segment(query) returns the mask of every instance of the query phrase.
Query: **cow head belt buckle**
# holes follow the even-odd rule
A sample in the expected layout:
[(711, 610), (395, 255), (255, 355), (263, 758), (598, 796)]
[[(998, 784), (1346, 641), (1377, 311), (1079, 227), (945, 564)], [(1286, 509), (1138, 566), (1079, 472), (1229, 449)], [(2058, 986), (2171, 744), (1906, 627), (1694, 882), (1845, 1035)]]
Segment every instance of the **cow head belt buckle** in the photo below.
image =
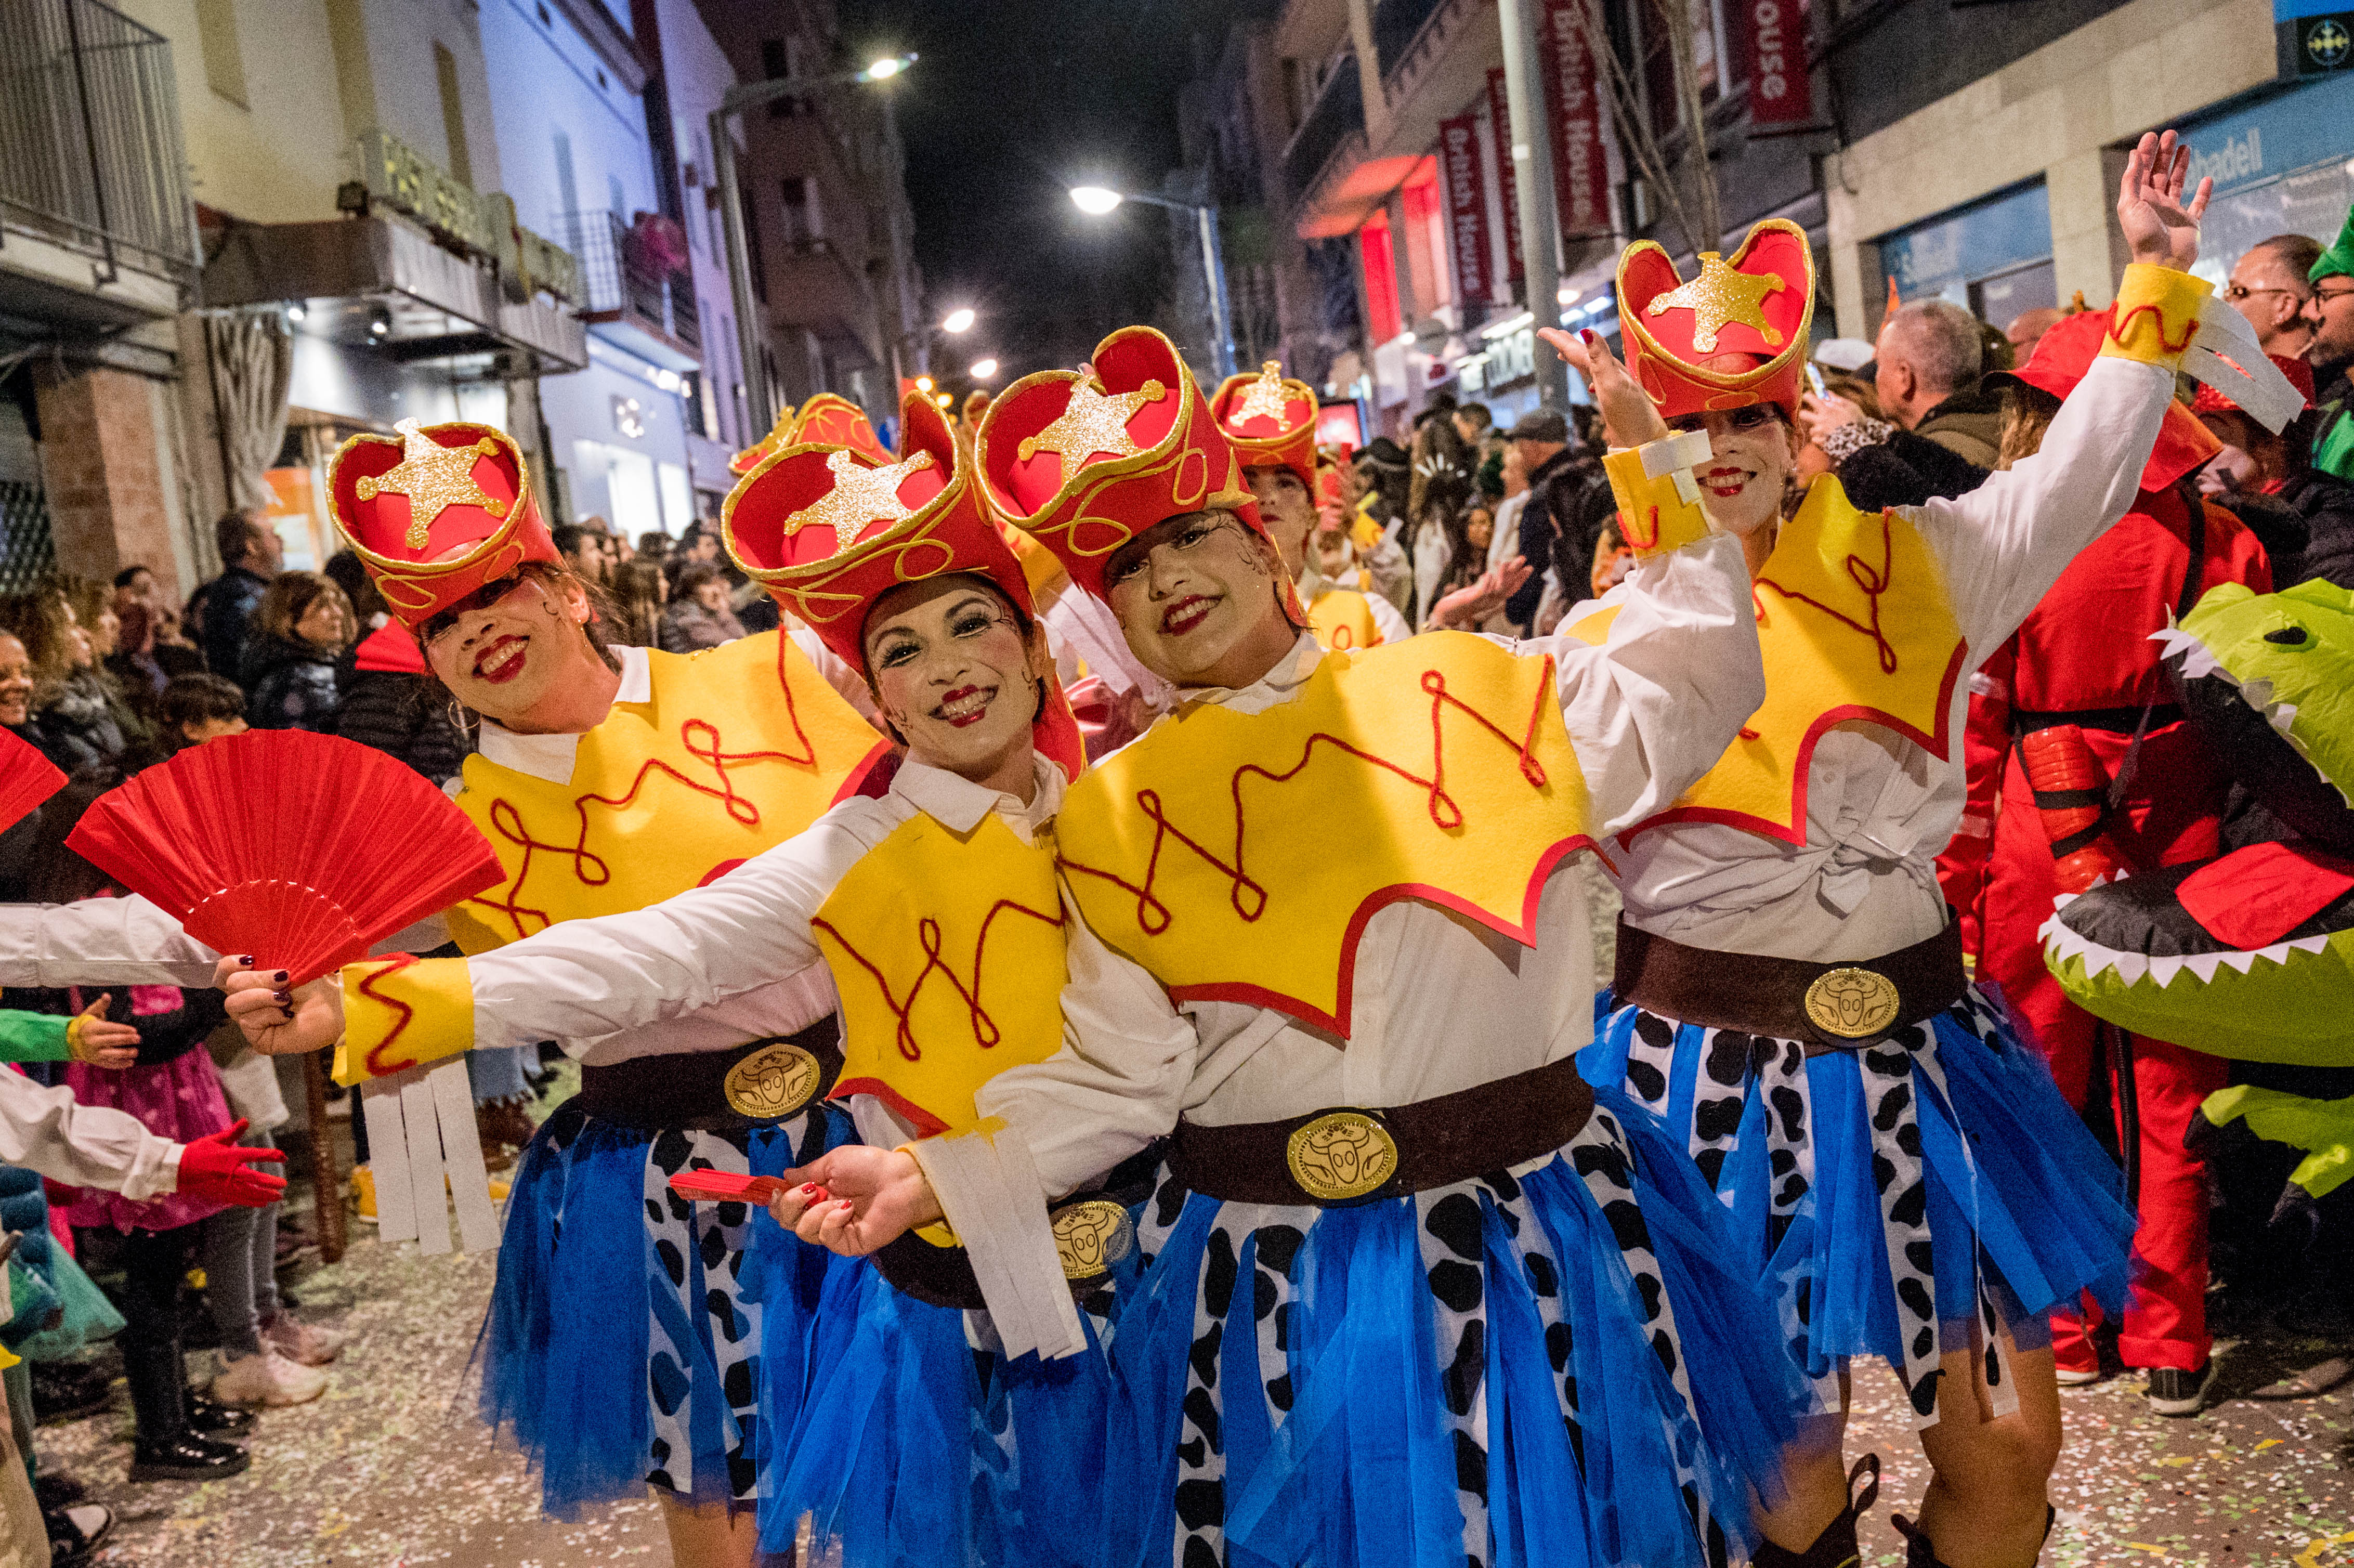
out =
[(1108, 1272), (1128, 1255), (1134, 1244), (1134, 1226), (1125, 1207), (1109, 1200), (1098, 1199), (1073, 1203), (1055, 1210), (1048, 1217), (1064, 1277), (1073, 1281), (1093, 1279)]
[(730, 1108), (749, 1119), (771, 1120), (790, 1116), (803, 1108), (814, 1096), (823, 1076), (821, 1065), (810, 1052), (779, 1041), (751, 1053), (730, 1068), (724, 1080), (724, 1095)]
[(1398, 1174), (1401, 1160), (1394, 1137), (1379, 1118), (1364, 1112), (1343, 1110), (1320, 1115), (1291, 1132), (1286, 1143), (1286, 1162), (1292, 1180), (1304, 1192), (1323, 1202), (1340, 1202), (1365, 1196), (1384, 1186)]
[(1882, 1035), (1895, 1022), (1902, 1005), (1896, 983), (1873, 970), (1857, 967), (1840, 967), (1827, 970), (1810, 984), (1804, 996), (1805, 1012), (1812, 1023), (1825, 1033), (1843, 1040), (1861, 1041)]

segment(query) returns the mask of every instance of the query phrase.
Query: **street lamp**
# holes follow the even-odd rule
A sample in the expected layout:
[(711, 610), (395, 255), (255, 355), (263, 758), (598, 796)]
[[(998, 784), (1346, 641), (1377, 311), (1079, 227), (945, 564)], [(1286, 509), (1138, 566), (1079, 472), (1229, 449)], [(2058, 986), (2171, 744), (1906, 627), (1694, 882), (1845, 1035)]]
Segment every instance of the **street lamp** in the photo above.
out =
[[(885, 81), (902, 74), (918, 57), (912, 53), (878, 58), (861, 69), (811, 77), (784, 77), (728, 87), (708, 117), (708, 134), (713, 146), (714, 179), (718, 188), (750, 437), (755, 440), (765, 435), (776, 420), (762, 355), (757, 307), (752, 293), (745, 216), (729, 122), (748, 109), (783, 98), (810, 96), (832, 88)], [(895, 217), (889, 226), (894, 280), (904, 276), (900, 227)], [(890, 334), (895, 376), (903, 331)], [(884, 100), (887, 131), (896, 142), (896, 127), (888, 97)]]
[(1138, 192), (1125, 194), (1105, 186), (1081, 185), (1069, 188), (1070, 198), (1082, 212), (1095, 217), (1108, 215), (1128, 200), (1193, 214), (1198, 226), (1211, 308), (1215, 371), (1222, 380), (1235, 371), (1228, 297), (1220, 249), (1218, 208), (1215, 203), (1197, 204)]
[(972, 379), (983, 381), (993, 378), (999, 371), (999, 361), (993, 357), (986, 357), (973, 364), (969, 370)]
[(941, 323), (941, 330), (951, 334), (960, 334), (969, 330), (976, 323), (976, 312), (970, 308), (958, 308), (948, 314)]

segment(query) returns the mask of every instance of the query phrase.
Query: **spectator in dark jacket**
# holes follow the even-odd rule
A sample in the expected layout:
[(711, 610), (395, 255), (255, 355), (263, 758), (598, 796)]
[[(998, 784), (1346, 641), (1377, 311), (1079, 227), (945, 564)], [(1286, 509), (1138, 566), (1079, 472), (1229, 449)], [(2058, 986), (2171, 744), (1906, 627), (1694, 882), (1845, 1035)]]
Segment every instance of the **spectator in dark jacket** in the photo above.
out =
[[(2310, 407), (2278, 435), (2268, 431), (2215, 389), (2201, 385), (2192, 408), (2224, 448), (2198, 475), (2206, 496), (2234, 513), (2263, 543), (2271, 561), (2276, 588), (2319, 577), (2340, 587), (2354, 588), (2354, 487), (2311, 466), (2311, 443), (2318, 415)], [(2273, 362), (2310, 404), (2314, 377), (2311, 366), (2302, 360), (2274, 354)]]
[(197, 641), (214, 673), (234, 679), (242, 672), (252, 621), (270, 578), (280, 570), (283, 546), (275, 531), (254, 512), (239, 510), (226, 514), (217, 524), (217, 541), (225, 568), (220, 576), (196, 590), (203, 606)]
[(159, 699), (155, 760), (164, 759), (189, 746), (247, 731), (247, 696), (235, 683), (207, 673), (198, 673), (173, 678)]
[(448, 697), (437, 694), (415, 636), (400, 622), (393, 620), (361, 641), (345, 681), (336, 734), (391, 755), (439, 786), (457, 776), (471, 747), (469, 736), (455, 722)]
[(130, 744), (109, 697), (111, 684), (101, 673), (90, 640), (78, 623), (69, 601), (55, 585), (0, 601), (0, 622), (22, 642), (29, 657), (34, 682), (32, 739), (56, 766), (69, 774), (86, 767), (115, 762)]
[(1543, 592), (1543, 570), (1553, 560), (1553, 530), (1551, 514), (1539, 493), (1540, 483), (1568, 467), (1574, 458), (1567, 418), (1558, 409), (1540, 408), (1522, 417), (1505, 436), (1516, 449), (1522, 471), (1527, 475), (1529, 497), (1520, 511), (1520, 554), (1537, 570), (1506, 603), (1504, 616), (1524, 631), (1531, 624)]
[(716, 564), (696, 562), (679, 567), (673, 576), (669, 604), (662, 615), (659, 644), (663, 651), (681, 654), (722, 645), (746, 634), (731, 606), (726, 579)]
[(1850, 502), (1868, 513), (1893, 505), (1920, 505), (1934, 497), (1951, 497), (1975, 490), (1991, 471), (1959, 454), (1953, 446), (1881, 417), (1876, 390), (1869, 385), (1845, 377), (1829, 378), (1822, 395), (1808, 392), (1802, 397), (1797, 423), (1804, 442), (1794, 476), (1803, 482), (1826, 470), (1837, 477)]
[(1979, 322), (1966, 310), (1946, 300), (1929, 299), (1901, 306), (1883, 323), (1875, 352), (1876, 389), (1882, 417), (1902, 429), (1931, 440), (1984, 471), (1995, 467), (2001, 438), (2002, 412), (1999, 397), (1981, 389), (1985, 347)]
[(248, 718), (254, 728), (296, 728), (332, 734), (339, 699), (335, 666), (355, 634), (353, 611), (342, 590), (322, 573), (284, 572), (272, 578), (255, 614), (247, 667)]

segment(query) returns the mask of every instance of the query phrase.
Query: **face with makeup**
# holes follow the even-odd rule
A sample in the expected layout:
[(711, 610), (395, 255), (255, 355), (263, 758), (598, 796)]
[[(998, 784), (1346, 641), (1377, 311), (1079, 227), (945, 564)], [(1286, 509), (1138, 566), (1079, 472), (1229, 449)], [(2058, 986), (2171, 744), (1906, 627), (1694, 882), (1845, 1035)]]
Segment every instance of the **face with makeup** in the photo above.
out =
[(1148, 669), (1180, 686), (1245, 686), (1260, 678), (1297, 639), (1277, 592), (1278, 565), (1275, 548), (1232, 513), (1222, 510), (1179, 514), (1129, 540), (1108, 561), (1104, 577), (1109, 602), (1132, 652)]
[(1054, 678), (1045, 637), (1034, 621), (1025, 635), (1016, 609), (994, 586), (974, 574), (953, 574), (896, 587), (881, 597), (868, 615), (863, 640), (869, 681), (880, 712), (907, 743), (911, 758), (1026, 799), (1032, 789), (1033, 725), (1039, 715), (1043, 681)]
[(508, 728), (536, 731), (531, 715), (580, 675), (610, 676), (584, 630), (591, 613), (585, 591), (571, 574), (535, 566), (486, 586), (455, 607), (429, 620), (418, 630), (429, 667), (461, 705)]
[(1287, 571), (1295, 577), (1302, 568), (1309, 537), (1318, 520), (1318, 508), (1309, 488), (1290, 467), (1278, 465), (1246, 469), (1245, 478), (1257, 503), (1260, 517), (1281, 556)]
[(1711, 438), (1712, 454), (1692, 470), (1701, 488), (1702, 509), (1715, 528), (1744, 536), (1777, 520), (1795, 457), (1790, 427), (1774, 405), (1757, 404), (1729, 410), (1684, 415), (1667, 422), (1677, 431), (1705, 429)]

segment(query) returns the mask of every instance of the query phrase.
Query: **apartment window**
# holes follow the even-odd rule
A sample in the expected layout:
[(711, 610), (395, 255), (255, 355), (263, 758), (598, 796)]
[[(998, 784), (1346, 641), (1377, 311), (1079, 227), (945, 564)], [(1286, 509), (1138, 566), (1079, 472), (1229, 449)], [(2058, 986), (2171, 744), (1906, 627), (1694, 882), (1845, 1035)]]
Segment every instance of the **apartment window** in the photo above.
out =
[(457, 181), (471, 187), (473, 184), (457, 66), (453, 55), (446, 47), (436, 41), (433, 50), (441, 115), (447, 144), (447, 168)]
[[(797, 70), (799, 51), (791, 38), (766, 38), (761, 43), (762, 73), (765, 79), (772, 80), (791, 78), (801, 73)], [(797, 117), (804, 111), (807, 105), (799, 98), (785, 98), (773, 101), (768, 105), (768, 116), (773, 120)]]
[(806, 176), (787, 176), (780, 181), (782, 227), (786, 244), (797, 248), (809, 245), (823, 237), (822, 211), (814, 182)]
[(196, 12), (202, 61), (207, 86), (216, 93), (242, 108), (249, 107), (246, 72), (239, 38), (233, 0), (196, 0)]

